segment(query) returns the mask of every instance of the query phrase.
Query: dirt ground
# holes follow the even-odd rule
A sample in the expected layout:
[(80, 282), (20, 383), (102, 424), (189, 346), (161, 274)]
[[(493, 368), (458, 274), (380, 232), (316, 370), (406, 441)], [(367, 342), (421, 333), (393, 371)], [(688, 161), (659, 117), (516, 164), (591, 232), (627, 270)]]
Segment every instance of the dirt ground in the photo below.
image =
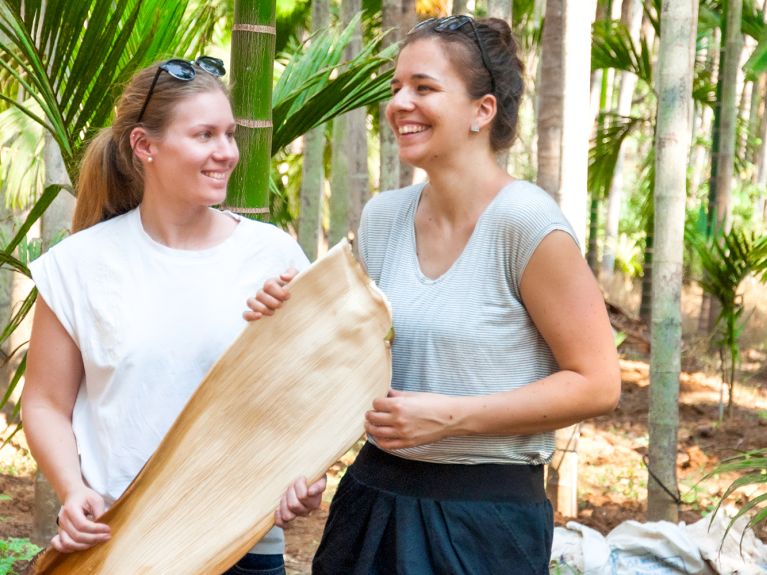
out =
[[(615, 413), (583, 423), (578, 445), (579, 463), (579, 510), (576, 518), (556, 517), (558, 525), (574, 519), (605, 534), (626, 519), (645, 520), (647, 472), (642, 460), (648, 445), (647, 423), (649, 378), (646, 328), (612, 309), (613, 322), (628, 335), (622, 349), (622, 399)], [(701, 483), (701, 478), (721, 460), (739, 451), (767, 447), (767, 353), (754, 348), (745, 352), (740, 380), (747, 383), (736, 387), (735, 407), (732, 417), (718, 424), (718, 409), (720, 386), (718, 377), (700, 370), (700, 356), (690, 346), (680, 384), (680, 422), (677, 461), (679, 487), (684, 504), (680, 508), (680, 519), (691, 524), (710, 510), (734, 476), (722, 475)], [(33, 464), (24, 447), (23, 437), (19, 437), (0, 451), (0, 539), (10, 537), (29, 537), (32, 531), (33, 481)], [(330, 485), (322, 509), (310, 517), (298, 520), (286, 531), (287, 545), (286, 561), (289, 575), (309, 574), (311, 558), (318, 544), (327, 514), (328, 503), (342, 471), (353, 459), (354, 453), (348, 453), (330, 472)], [(752, 490), (732, 500), (739, 506), (755, 494)], [(767, 542), (767, 526), (763, 525), (756, 534)]]

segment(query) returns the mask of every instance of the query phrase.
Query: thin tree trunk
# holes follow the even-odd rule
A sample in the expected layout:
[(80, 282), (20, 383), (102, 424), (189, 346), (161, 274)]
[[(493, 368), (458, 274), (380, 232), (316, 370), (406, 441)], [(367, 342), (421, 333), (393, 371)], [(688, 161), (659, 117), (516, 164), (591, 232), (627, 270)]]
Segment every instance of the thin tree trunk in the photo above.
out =
[[(609, 277), (614, 272), (615, 260), (618, 238), (619, 225), (623, 200), (623, 168), (625, 152), (622, 146), (617, 158), (613, 178), (608, 195), (606, 219), (605, 224), (605, 238), (601, 269), (601, 273)], [(642, 5), (640, 0), (623, 0), (621, 20), (627, 28), (635, 46), (638, 46), (642, 17)], [(635, 74), (628, 72), (621, 72), (619, 96), (617, 111), (619, 116), (630, 116), (634, 91), (637, 83), (637, 78)]]
[[(356, 234), (362, 207), (368, 196), (367, 139), (366, 110), (362, 108), (348, 112), (334, 122), (333, 143), (332, 181), (330, 202), (331, 216), (329, 243), (333, 245), (348, 235), (350, 231)], [(342, 20), (346, 26), (362, 8), (361, 0), (342, 0)], [(361, 24), (358, 24), (346, 52), (346, 58), (351, 59), (361, 51), (362, 43)]]
[[(716, 165), (714, 205), (709, 207), (709, 220), (716, 231), (728, 232), (732, 222), (732, 183), (734, 168), (734, 156), (736, 140), (737, 96), (737, 80), (743, 42), (741, 29), (742, 11), (742, 0), (728, 0), (726, 7), (726, 28), (723, 36), (725, 47), (720, 61), (721, 95), (721, 112), (718, 130), (718, 151), (712, 160)], [(709, 303), (708, 331), (713, 333), (720, 310), (718, 303), (712, 299)]]
[(276, 34), (275, 23), (276, 4), (272, 1), (267, 2), (256, 0), (235, 0), (231, 53), (231, 77), (233, 108), (238, 128), (236, 134), (241, 160), (231, 177), (227, 200), (230, 210), (256, 217), (268, 217), (272, 126), (271, 111), (273, 66)]
[(686, 188), (686, 173), (678, 167), (687, 165), (691, 139), (690, 111), (692, 104), (692, 80), (694, 60), (697, 3), (693, 0), (663, 0), (661, 17), (662, 33), (658, 67), (658, 111), (656, 129), (656, 174), (654, 190), (655, 234), (653, 272), (656, 280), (653, 285), (650, 405), (648, 422), (649, 432), (649, 466), (657, 480), (653, 478), (648, 479), (648, 519), (676, 522), (678, 518), (677, 503), (662, 486), (677, 494), (676, 464), (678, 421), (678, 401), (681, 347), (681, 299), (683, 246)]
[[(583, 247), (586, 228), (588, 141), (590, 130), (587, 116), (581, 113), (589, 103), (590, 81), (590, 37), (594, 3), (574, 0), (548, 0), (546, 4), (546, 17), (542, 42), (539, 116), (538, 121), (538, 184), (555, 198), (572, 225)], [(549, 493), (555, 508), (566, 516), (577, 516), (577, 483), (573, 479), (577, 474), (577, 456), (578, 430), (576, 426), (557, 431), (558, 452), (555, 456), (556, 465), (550, 467)]]
[[(759, 136), (761, 141), (755, 162), (757, 166), (755, 183), (761, 191), (758, 201), (757, 211), (762, 222), (767, 222), (767, 101), (767, 78), (763, 73), (760, 78), (758, 95), (761, 109), (761, 115), (759, 132)], [(764, 21), (767, 22), (767, 0), (764, 0), (762, 8)]]
[[(764, 102), (764, 87), (765, 75), (761, 74), (758, 78), (751, 82), (752, 85), (749, 114), (747, 120), (749, 128), (749, 136), (756, 139), (760, 139), (762, 109)], [(758, 171), (758, 166), (759, 146), (755, 146), (751, 149), (746, 148), (747, 151), (751, 152), (749, 159), (753, 165), (753, 169), (751, 173), (751, 179), (752, 183), (756, 183)]]
[[(693, 157), (691, 161), (692, 169), (689, 196), (691, 201), (697, 197), (698, 191), (702, 185), (701, 181), (709, 158), (709, 146), (697, 145), (693, 149)], [(693, 132), (694, 139), (698, 134), (707, 134), (711, 133), (711, 124), (713, 116), (713, 111), (708, 105), (701, 105), (701, 112), (697, 115), (696, 126)]]
[[(594, 274), (599, 276), (599, 244), (598, 239), (603, 199), (602, 197), (592, 193), (590, 201), (588, 244), (586, 254), (587, 263)], [(608, 70), (602, 75), (602, 79), (599, 96), (599, 110), (602, 115), (597, 116), (599, 126), (602, 127), (605, 121), (603, 113), (612, 107), (613, 94), (613, 87), (615, 76), (613, 70)]]
[[(300, 194), (300, 212), (298, 224), (298, 240), (304, 252), (310, 260), (314, 260), (318, 254), (318, 246), (321, 229), (321, 216), (324, 182), (325, 125), (322, 125), (306, 133), (303, 139), (302, 174)], [(315, 0), (312, 4), (312, 30), (316, 32), (328, 27), (330, 18), (329, 6), (327, 0)]]
[(564, 64), (562, 43), (563, 31), (563, 0), (550, 0), (546, 2), (545, 25), (543, 29), (541, 45), (540, 76), (538, 95), (538, 162), (537, 184), (558, 201), (559, 197), (561, 152), (563, 99), (563, 72)]
[(743, 43), (741, 28), (742, 12), (742, 0), (728, 0), (726, 7), (727, 18), (724, 55), (722, 59), (721, 72), (723, 81), (721, 101), (722, 109), (720, 127), (720, 146), (717, 158), (716, 190), (715, 211), (717, 228), (726, 231), (730, 229), (732, 213), (731, 197), (736, 133), (737, 103), (737, 77)]
[(640, 320), (649, 325), (651, 320), (653, 275), (654, 229), (654, 210), (649, 215), (645, 230), (645, 247), (643, 261), (643, 273), (641, 285), (641, 294), (639, 314)]
[[(395, 189), (400, 186), (400, 166), (399, 153), (395, 135), (386, 121), (385, 111), (387, 103), (383, 101), (379, 106), (379, 132), (380, 152), (379, 191)], [(384, 49), (398, 42), (407, 30), (403, 30), (402, 21), (402, 0), (382, 0), (382, 28), (387, 34), (383, 37), (382, 48)]]
[(330, 184), (331, 189), (330, 204), (330, 225), (328, 235), (328, 242), (330, 246), (334, 245), (343, 238), (347, 238), (350, 206), (350, 180), (348, 176), (349, 168), (349, 163), (345, 153), (345, 137), (348, 132), (349, 116), (345, 114), (337, 117), (333, 120), (331, 173)]
[(513, 0), (488, 0), (487, 13), (489, 17), (498, 18), (507, 21), (511, 27), (512, 23), (513, 7)]
[(467, 5), (467, 0), (453, 0), (452, 7), (452, 14), (458, 15), (459, 14), (469, 14), (470, 12)]
[(757, 159), (756, 184), (761, 191), (759, 201), (758, 212), (763, 223), (767, 220), (767, 77), (762, 75), (760, 84), (761, 88), (759, 93), (762, 111), (760, 122), (759, 135), (761, 142), (759, 147)]
[[(416, 0), (401, 0), (400, 24), (403, 35), (412, 29), (415, 25), (417, 21), (416, 4)], [(400, 162), (399, 175), (399, 186), (404, 187), (412, 184), (414, 177), (414, 167), (404, 162)]]
[[(487, 12), (488, 16), (504, 20), (512, 27), (513, 23), (512, 17), (513, 9), (513, 0), (488, 0)], [(498, 164), (505, 170), (507, 170), (509, 165), (510, 153), (508, 149), (498, 153), (497, 158)]]

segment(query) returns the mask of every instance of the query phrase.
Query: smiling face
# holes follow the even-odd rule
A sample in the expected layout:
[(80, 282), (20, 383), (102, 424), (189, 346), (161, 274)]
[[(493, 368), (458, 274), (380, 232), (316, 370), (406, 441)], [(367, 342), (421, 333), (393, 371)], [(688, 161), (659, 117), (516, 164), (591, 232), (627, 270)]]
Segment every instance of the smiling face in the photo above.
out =
[(219, 204), (225, 200), (228, 180), (239, 159), (239, 152), (234, 138), (235, 122), (228, 98), (219, 89), (196, 94), (182, 100), (174, 107), (172, 117), (161, 139), (152, 140), (149, 150), (153, 158), (146, 171), (146, 193), (151, 193), (154, 187), (165, 202), (198, 206), (209, 206)]
[(406, 46), (400, 53), (392, 82), (392, 98), (386, 107), (386, 117), (398, 140), (400, 157), (403, 161), (422, 168), (437, 167), (462, 150), (462, 146), (470, 142), (469, 128), (475, 116), (477, 105), (469, 96), (465, 82), (455, 69), (446, 54), (446, 46), (436, 38), (419, 40)]

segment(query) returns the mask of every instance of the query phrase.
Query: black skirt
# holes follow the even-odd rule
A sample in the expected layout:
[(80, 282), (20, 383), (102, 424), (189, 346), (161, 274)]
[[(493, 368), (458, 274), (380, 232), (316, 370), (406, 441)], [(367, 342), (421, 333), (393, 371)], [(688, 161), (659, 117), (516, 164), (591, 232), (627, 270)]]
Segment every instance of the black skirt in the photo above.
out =
[(547, 575), (553, 532), (552, 510), (544, 490), (542, 466), (489, 464), (471, 465), (438, 464), (408, 460), (391, 455), (367, 443), (341, 481), (332, 503), (324, 533), (313, 563), (313, 575)]

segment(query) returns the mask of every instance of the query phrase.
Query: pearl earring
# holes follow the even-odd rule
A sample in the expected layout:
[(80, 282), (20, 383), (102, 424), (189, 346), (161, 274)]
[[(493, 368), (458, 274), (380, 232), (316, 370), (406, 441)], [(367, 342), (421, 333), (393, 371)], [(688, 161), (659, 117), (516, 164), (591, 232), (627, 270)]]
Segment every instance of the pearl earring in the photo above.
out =
[(473, 121), (470, 126), (470, 132), (473, 133), (479, 133), (480, 129), (479, 125), (477, 121)]
[(153, 161), (153, 157), (151, 156), (147, 156), (147, 162), (152, 163)]

